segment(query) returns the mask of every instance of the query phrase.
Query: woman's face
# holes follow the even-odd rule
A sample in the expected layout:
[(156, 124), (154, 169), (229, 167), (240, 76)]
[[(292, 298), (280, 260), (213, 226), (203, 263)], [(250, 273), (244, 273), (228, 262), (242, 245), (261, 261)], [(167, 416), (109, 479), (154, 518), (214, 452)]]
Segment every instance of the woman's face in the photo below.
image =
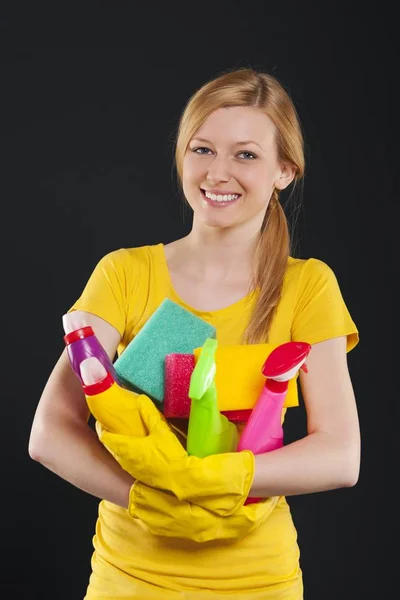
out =
[(230, 227), (253, 219), (260, 228), (274, 188), (283, 189), (292, 181), (295, 173), (293, 166), (278, 164), (276, 146), (276, 128), (271, 119), (259, 110), (249, 107), (230, 107), (218, 109), (209, 116), (190, 141), (183, 163), (183, 188), (186, 199), (194, 211), (195, 219), (213, 227)]

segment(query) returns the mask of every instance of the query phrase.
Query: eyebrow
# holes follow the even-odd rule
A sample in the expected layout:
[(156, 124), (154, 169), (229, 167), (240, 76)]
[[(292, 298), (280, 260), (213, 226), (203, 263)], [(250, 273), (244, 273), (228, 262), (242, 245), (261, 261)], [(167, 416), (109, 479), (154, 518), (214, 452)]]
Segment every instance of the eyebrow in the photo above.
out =
[[(256, 142), (252, 140), (248, 140), (244, 141), (237, 142), (233, 145), (243, 145), (254, 144), (261, 148), (261, 146)], [(210, 140), (205, 139), (200, 137), (195, 136), (191, 139), (195, 140), (211, 144)]]

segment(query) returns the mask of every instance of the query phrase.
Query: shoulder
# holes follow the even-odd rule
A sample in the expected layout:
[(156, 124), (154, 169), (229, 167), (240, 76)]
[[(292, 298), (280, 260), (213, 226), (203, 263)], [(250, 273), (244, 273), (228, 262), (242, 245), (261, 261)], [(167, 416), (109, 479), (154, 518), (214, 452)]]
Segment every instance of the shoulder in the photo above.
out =
[(345, 302), (336, 275), (331, 267), (324, 261), (314, 258), (306, 259), (290, 259), (288, 269), (288, 279), (293, 282), (287, 294), (291, 298), (292, 316), (292, 330), (291, 337), (292, 341), (301, 340), (306, 340), (313, 344), (336, 337), (347, 336), (347, 350), (353, 348), (358, 342), (358, 331)]
[(287, 271), (289, 276), (304, 277), (308, 278), (317, 277), (328, 277), (335, 276), (331, 267), (325, 262), (317, 258), (312, 257), (310, 258), (297, 258), (289, 257)]
[(285, 291), (292, 299), (295, 310), (300, 309), (309, 305), (310, 301), (318, 301), (330, 303), (341, 299), (341, 293), (337, 278), (332, 268), (325, 262), (314, 257), (305, 259), (298, 259), (290, 258), (284, 283)]
[(104, 255), (99, 262), (102, 266), (117, 269), (129, 270), (139, 267), (148, 267), (151, 260), (152, 256), (156, 254), (160, 245), (148, 245), (133, 247), (125, 247), (113, 250)]
[(316, 284), (320, 285), (323, 283), (336, 282), (336, 275), (330, 266), (325, 262), (316, 258), (309, 258), (305, 259), (289, 257), (287, 270), (285, 276), (285, 281), (286, 285), (292, 288), (294, 287), (300, 292), (305, 289)]

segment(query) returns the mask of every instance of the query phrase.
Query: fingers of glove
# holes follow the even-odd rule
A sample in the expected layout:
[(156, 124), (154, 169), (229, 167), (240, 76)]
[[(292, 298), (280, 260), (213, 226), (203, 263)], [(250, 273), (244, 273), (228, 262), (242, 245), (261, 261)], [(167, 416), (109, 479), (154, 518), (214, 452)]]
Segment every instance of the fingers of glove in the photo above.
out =
[(174, 492), (180, 500), (187, 500), (220, 516), (226, 516), (235, 513), (244, 503), (248, 496), (254, 478), (255, 460), (253, 453), (246, 451), (236, 453), (229, 453), (209, 456), (205, 458), (189, 457), (180, 477), (176, 472), (174, 480)]
[(104, 428), (101, 422), (97, 420), (95, 422), (95, 430), (100, 441), (103, 432), (104, 430)]
[[(144, 469), (137, 466), (143, 464), (135, 451), (134, 444), (132, 443), (134, 439), (127, 436), (122, 436), (117, 434), (113, 434), (107, 431), (103, 428), (99, 437), (103, 445), (125, 471), (129, 473), (136, 480), (143, 470)], [(146, 473), (149, 485), (153, 483), (151, 476)]]
[(150, 434), (161, 428), (161, 431), (168, 429), (168, 425), (164, 417), (149, 397), (143, 394), (139, 394), (114, 384), (105, 394), (101, 394), (94, 397), (87, 396), (87, 402), (91, 412), (109, 431), (126, 435), (139, 436)]
[[(97, 421), (95, 426), (97, 433), (99, 439), (103, 445), (107, 450), (114, 458), (120, 465), (123, 469), (129, 473), (134, 477), (134, 476), (131, 472), (131, 461), (129, 457), (126, 457), (126, 453), (122, 450), (120, 446), (116, 444), (112, 445), (114, 440), (113, 436), (117, 436), (119, 434), (113, 434), (104, 429), (101, 423)], [(123, 438), (124, 436), (120, 436)]]
[[(163, 471), (167, 466), (172, 467), (174, 461), (187, 458), (187, 453), (181, 442), (171, 428), (167, 425), (167, 429), (161, 428), (157, 431), (143, 437), (136, 437), (114, 434), (103, 429), (102, 436), (105, 439), (111, 440), (114, 448), (119, 447), (125, 451), (128, 451), (142, 461), (146, 463), (146, 467), (156, 469), (161, 468)], [(162, 462), (162, 467), (157, 463)]]
[(119, 454), (130, 455), (130, 441), (135, 439), (122, 434), (113, 433), (102, 427), (100, 429), (100, 434), (99, 438), (102, 443), (116, 453)]
[[(159, 435), (164, 432), (170, 432), (169, 427), (162, 414), (148, 397), (143, 394), (135, 395), (135, 401), (133, 406), (126, 409), (131, 413), (131, 417), (136, 416), (140, 419), (142, 430), (140, 433), (136, 428), (132, 428), (131, 432), (127, 432), (115, 427), (112, 430), (101, 418), (97, 419), (96, 427), (97, 435), (102, 443), (107, 444), (117, 452), (119, 446), (125, 453), (128, 448), (135, 449), (135, 438), (141, 438), (140, 442), (144, 442), (143, 438), (146, 438), (145, 445), (148, 445), (148, 437), (156, 433)], [(120, 420), (124, 420), (126, 413), (118, 414), (118, 410), (122, 408), (117, 402), (113, 410), (112, 418), (116, 424)], [(106, 419), (107, 423), (110, 419)]]
[[(104, 426), (100, 421), (96, 421), (95, 426), (96, 432), (98, 437), (100, 441), (115, 458), (119, 451), (122, 442), (127, 436), (117, 433), (113, 433), (109, 431)], [(121, 443), (118, 443), (120, 439)]]
[[(174, 460), (177, 454), (187, 456), (185, 450), (171, 430), (168, 435), (161, 436), (149, 435), (145, 437), (134, 437), (117, 434), (108, 431), (100, 425), (96, 426), (100, 440), (121, 466), (125, 470), (133, 477), (151, 485), (167, 490), (171, 490), (171, 472), (170, 465)], [(169, 454), (172, 458), (170, 462)]]
[(132, 404), (120, 403), (116, 402), (112, 407), (107, 400), (107, 404), (103, 403), (103, 398), (97, 398), (95, 399), (88, 397), (87, 403), (92, 414), (97, 420), (104, 424), (107, 429), (112, 432), (128, 435), (135, 437), (144, 437), (148, 432), (136, 403)]
[(188, 501), (219, 516), (233, 515), (244, 503), (249, 494), (254, 475), (254, 456), (251, 452), (231, 453), (210, 456), (202, 459), (194, 456), (189, 457), (174, 433), (169, 430), (163, 435), (155, 434), (140, 438), (135, 438), (109, 432), (99, 424), (97, 428), (100, 440), (124, 469), (134, 477), (150, 486), (171, 492), (181, 501)]
[(137, 480), (131, 487), (128, 510), (130, 515), (134, 518), (140, 519), (153, 534), (168, 537), (175, 537), (183, 539), (191, 539), (188, 527), (192, 530), (193, 520), (191, 513), (190, 504), (186, 502), (180, 502), (176, 497), (169, 493), (158, 490)]
[(153, 402), (145, 395), (139, 395), (137, 399), (137, 404), (143, 421), (148, 430), (153, 448), (159, 448), (162, 455), (165, 451), (170, 459), (181, 456), (187, 456), (186, 451), (182, 444), (161, 412), (157, 408)]
[[(176, 481), (185, 476), (185, 470), (184, 465), (187, 457), (186, 452), (177, 439), (173, 439), (175, 434), (171, 434), (167, 439), (166, 435), (161, 446), (152, 444), (150, 437), (147, 446), (143, 444), (133, 452), (131, 447), (129, 455), (130, 464), (129, 473), (136, 479), (138, 479), (146, 484), (169, 492), (174, 493)], [(175, 473), (175, 464), (183, 465)], [(181, 455), (182, 452), (183, 457), (177, 459), (177, 454)]]
[(101, 428), (100, 435), (100, 441), (114, 452), (120, 455), (120, 456), (136, 462), (146, 462), (146, 460), (152, 461), (157, 452), (157, 449), (154, 445), (154, 440), (152, 436), (136, 437), (109, 432), (106, 428)]
[[(229, 453), (200, 458), (193, 456), (188, 457), (179, 441), (174, 439), (174, 443), (171, 449), (169, 438), (165, 437), (160, 451), (149, 456), (144, 460), (136, 460), (131, 474), (137, 479), (151, 486), (172, 492), (181, 501), (188, 501), (219, 516), (226, 516), (234, 514), (244, 503), (248, 496), (253, 481), (255, 457), (251, 452), (247, 451), (240, 453)], [(176, 444), (179, 444), (179, 452), (176, 451)]]
[(158, 409), (152, 400), (147, 396), (141, 393), (136, 400), (138, 408), (141, 414), (141, 416), (148, 430), (149, 434), (153, 433), (157, 431), (164, 432), (170, 429), (168, 424), (164, 416)]
[(135, 465), (145, 463), (150, 460), (151, 453), (149, 451), (147, 446), (151, 446), (149, 436), (139, 438), (112, 433), (101, 427), (99, 427), (100, 433), (99, 438), (101, 442), (125, 470), (129, 472), (136, 479), (138, 474), (135, 470)]
[(172, 495), (145, 485), (137, 480), (131, 489), (129, 511), (132, 517), (140, 519), (154, 535), (184, 539), (201, 543), (213, 540), (219, 540), (234, 541), (240, 539), (265, 521), (272, 509), (274, 499), (269, 499), (260, 504), (243, 507), (237, 514), (227, 517), (219, 517), (198, 506), (186, 502), (182, 502)]

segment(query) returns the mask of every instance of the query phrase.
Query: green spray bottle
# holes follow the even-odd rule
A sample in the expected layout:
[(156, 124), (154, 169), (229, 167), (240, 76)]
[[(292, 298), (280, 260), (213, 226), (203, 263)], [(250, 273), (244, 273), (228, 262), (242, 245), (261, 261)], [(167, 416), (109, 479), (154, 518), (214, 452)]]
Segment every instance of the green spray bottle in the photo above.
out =
[(189, 455), (194, 455), (198, 457), (203, 457), (215, 454), (236, 451), (238, 442), (238, 435), (236, 426), (220, 413), (217, 400), (217, 390), (215, 382), (216, 367), (215, 354), (217, 347), (217, 340), (208, 337), (203, 346), (200, 355), (191, 376), (188, 395), (191, 401), (187, 438), (187, 451)]

